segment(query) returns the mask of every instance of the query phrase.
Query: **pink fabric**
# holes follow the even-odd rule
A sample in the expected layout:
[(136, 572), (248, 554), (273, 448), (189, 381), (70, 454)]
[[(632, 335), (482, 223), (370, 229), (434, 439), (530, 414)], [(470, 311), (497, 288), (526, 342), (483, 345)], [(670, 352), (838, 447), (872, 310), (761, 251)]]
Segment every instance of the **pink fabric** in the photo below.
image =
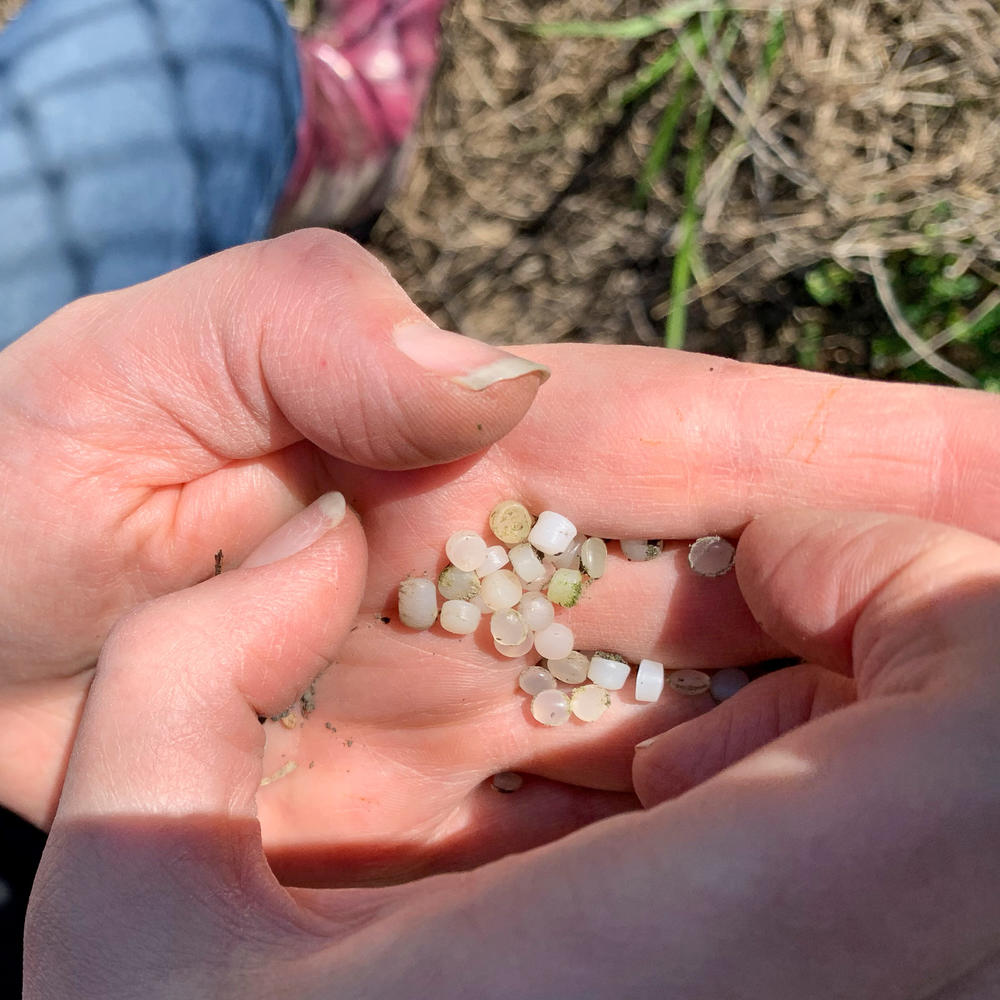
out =
[[(437, 60), (441, 12), (447, 0), (326, 0), (324, 18), (315, 32), (299, 40), (305, 112), (299, 125), (297, 154), (285, 192), (284, 205), (288, 211), (309, 182), (316, 189), (316, 171), (325, 172), (324, 182), (332, 189), (341, 177), (344, 189), (358, 193), (349, 215), (379, 206), (363, 204), (375, 194), (384, 194), (388, 175), (394, 173), (401, 149), (415, 124)], [(344, 215), (346, 207), (332, 207), (333, 214)]]

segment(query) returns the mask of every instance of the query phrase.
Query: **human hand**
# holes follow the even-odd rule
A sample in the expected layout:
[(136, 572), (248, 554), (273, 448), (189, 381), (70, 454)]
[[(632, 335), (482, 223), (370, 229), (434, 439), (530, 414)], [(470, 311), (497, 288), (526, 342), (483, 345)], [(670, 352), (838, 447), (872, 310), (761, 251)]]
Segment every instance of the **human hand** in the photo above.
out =
[[(524, 350), (556, 366), (556, 376), (521, 427), (483, 455), (433, 470), (389, 474), (367, 471), (356, 463), (406, 464), (422, 458), (353, 454), (361, 441), (353, 401), (339, 401), (329, 425), (308, 431), (323, 443), (336, 416), (340, 438), (325, 446), (355, 459), (337, 462), (307, 441), (280, 448), (287, 419), (219, 391), (199, 368), (180, 372), (170, 386), (177, 402), (192, 408), (192, 386), (208, 384), (192, 430), (205, 439), (225, 427), (257, 428), (268, 440), (256, 459), (220, 462), (216, 472), (187, 486), (150, 489), (142, 474), (161, 473), (164, 420), (135, 433), (131, 402), (86, 408), (75, 436), (62, 436), (58, 456), (94, 435), (94, 410), (111, 428), (137, 434), (151, 453), (137, 469), (120, 462), (96, 484), (120, 500), (143, 499), (139, 516), (109, 526), (62, 516), (74, 529), (43, 532), (9, 569), (33, 576), (35, 599), (42, 598), (28, 629), (36, 658), (13, 658), (49, 671), (39, 685), (11, 687), (1, 737), (11, 751), (0, 756), (19, 808), (44, 823), (52, 810), (90, 672), (87, 668), (112, 617), (148, 595), (181, 587), (206, 575), (210, 553), (222, 546), (232, 566), (282, 517), (321, 490), (340, 486), (363, 515), (372, 543), (372, 569), (354, 631), (317, 687), (315, 715), (293, 731), (268, 723), (267, 777), (294, 760), (299, 769), (260, 792), (260, 813), (271, 862), (284, 877), (298, 882), (365, 881), (467, 865), (556, 836), (588, 820), (635, 806), (630, 773), (633, 743), (708, 709), (709, 699), (666, 699), (655, 707), (624, 704), (601, 728), (572, 726), (553, 734), (526, 720), (523, 700), (513, 694), (516, 666), (477, 646), (383, 622), (402, 576), (440, 569), (440, 544), (453, 528), (476, 522), (505, 494), (567, 512), (586, 532), (606, 536), (687, 538), (710, 531), (734, 532), (752, 515), (789, 504), (864, 505), (942, 517), (987, 533), (995, 533), (995, 400), (983, 394), (872, 385), (653, 350), (567, 346)], [(783, 650), (755, 627), (732, 580), (692, 579), (679, 542), (669, 556), (648, 564), (613, 563), (591, 597), (566, 615), (584, 648), (616, 648), (634, 659), (648, 654), (674, 665), (713, 667), (746, 663)], [(288, 242), (271, 245), (270, 283), (292, 285), (271, 323), (299, 347), (285, 356), (272, 347), (285, 378), (283, 406), (309, 415), (333, 404), (317, 386), (313, 353), (329, 338), (321, 324), (340, 285), (281, 275), (304, 262), (281, 258)], [(233, 317), (239, 304), (254, 318), (273, 297), (267, 284), (245, 303), (214, 299), (222, 344), (245, 345), (257, 328)], [(441, 449), (468, 450), (476, 441), (448, 444), (473, 426), (431, 409), (421, 424), (415, 402), (407, 419)], [(515, 825), (487, 782), (491, 774), (513, 767), (529, 774)], [(214, 280), (192, 269), (164, 279), (200, 303)], [(69, 638), (69, 655), (48, 666), (39, 657), (53, 631)], [(299, 280), (320, 303), (292, 317)], [(149, 286), (133, 292), (132, 308), (164, 307)], [(398, 411), (376, 393), (368, 424)], [(66, 507), (77, 499), (64, 484), (46, 490)], [(199, 327), (181, 318), (176, 336), (198, 339)], [(126, 344), (134, 358), (164, 349), (154, 344)], [(356, 322), (384, 335), (377, 311)], [(79, 599), (79, 581), (91, 574), (90, 604)], [(367, 281), (385, 281), (378, 267), (363, 263)], [(5, 522), (21, 539), (24, 516)], [(50, 381), (35, 397), (59, 398)], [(149, 360), (116, 365), (148, 372)], [(176, 494), (190, 498), (168, 517)], [(495, 415), (486, 435), (505, 429)], [(389, 285), (390, 313), (401, 300)], [(607, 387), (628, 386), (624, 400)], [(97, 552), (105, 573), (92, 574)]]
[[(140, 601), (186, 587), (212, 573), (214, 552), (221, 549), (228, 565), (238, 564), (267, 534), (328, 488), (326, 464), (333, 455), (357, 464), (397, 469), (449, 461), (485, 447), (521, 418), (543, 376), (534, 366), (475, 341), (410, 326), (405, 347), (396, 344), (404, 325), (426, 322), (380, 264), (344, 237), (318, 231), (233, 250), (135, 288), (77, 301), (0, 353), (0, 623), (0, 800), (42, 826), (50, 820), (75, 727), (101, 644), (113, 622)], [(463, 386), (455, 379), (477, 369), (479, 376)]]
[[(311, 545), (270, 565), (240, 569), (144, 606), (118, 625), (105, 647), (32, 899), (26, 931), (26, 998), (295, 996), (659, 997), (788, 1000), (893, 996), (905, 1000), (981, 1000), (1000, 989), (1000, 869), (995, 852), (1000, 833), (997, 647), (1000, 612), (1000, 546), (980, 536), (907, 518), (842, 512), (784, 511), (756, 518), (740, 537), (735, 570), (742, 594), (765, 633), (809, 663), (756, 681), (722, 706), (668, 732), (635, 753), (635, 785), (649, 810), (600, 822), (544, 848), (510, 856), (476, 871), (373, 890), (285, 890), (267, 868), (254, 811), (264, 736), (255, 718), (284, 706), (315, 671), (318, 651), (335, 645), (351, 627), (363, 585), (364, 542), (357, 522), (329, 500), (300, 514), (283, 535)], [(806, 673), (816, 694), (832, 694), (842, 709), (794, 695)], [(695, 756), (709, 758), (700, 776), (690, 773)]]

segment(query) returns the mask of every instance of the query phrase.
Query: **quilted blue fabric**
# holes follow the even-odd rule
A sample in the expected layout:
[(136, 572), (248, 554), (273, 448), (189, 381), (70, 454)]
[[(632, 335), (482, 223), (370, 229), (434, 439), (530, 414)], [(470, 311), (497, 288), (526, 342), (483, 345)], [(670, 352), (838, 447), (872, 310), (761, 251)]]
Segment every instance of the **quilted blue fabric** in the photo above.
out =
[(296, 125), (302, 101), (294, 37), (278, 0), (31, 0), (0, 35), (0, 348), (73, 298), (135, 283), (221, 249), (264, 236), (294, 157)]

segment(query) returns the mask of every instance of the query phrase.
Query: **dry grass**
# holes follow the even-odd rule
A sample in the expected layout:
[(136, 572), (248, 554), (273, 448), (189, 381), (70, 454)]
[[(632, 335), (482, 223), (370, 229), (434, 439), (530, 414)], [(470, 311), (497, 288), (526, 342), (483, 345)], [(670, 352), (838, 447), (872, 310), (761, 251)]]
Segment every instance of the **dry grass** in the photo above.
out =
[[(894, 249), (956, 254), (957, 266), (991, 274), (1000, 267), (1000, 83), (1000, 13), (986, 0), (790, 0), (784, 4), (787, 40), (773, 77), (759, 73), (770, 28), (766, 11), (745, 10), (742, 35), (727, 65), (713, 65), (713, 51), (696, 63), (704, 81), (721, 69), (709, 159), (702, 186), (701, 270), (690, 298), (702, 302), (689, 343), (702, 346), (780, 288), (783, 276), (830, 257), (852, 270), (870, 272)], [(374, 234), (377, 248), (406, 286), (440, 321), (480, 337), (513, 342), (559, 338), (653, 342), (668, 308), (669, 265), (681, 202), (682, 170), (668, 170), (655, 185), (647, 213), (630, 210), (632, 182), (641, 170), (666, 93), (630, 116), (615, 100), (629, 79), (661, 49), (664, 37), (640, 42), (525, 37), (519, 27), (524, 21), (619, 18), (660, 8), (659, 2), (458, 0), (447, 16), (442, 68), (417, 141), (410, 185), (394, 201)], [(731, 350), (746, 356), (761, 352), (749, 331)]]

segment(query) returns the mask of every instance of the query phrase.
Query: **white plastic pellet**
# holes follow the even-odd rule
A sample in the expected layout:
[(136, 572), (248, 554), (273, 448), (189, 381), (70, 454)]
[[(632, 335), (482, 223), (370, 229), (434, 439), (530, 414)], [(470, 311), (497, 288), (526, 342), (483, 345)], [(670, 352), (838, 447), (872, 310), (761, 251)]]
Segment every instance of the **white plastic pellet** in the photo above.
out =
[(698, 695), (706, 692), (710, 689), (711, 683), (710, 677), (702, 671), (691, 669), (683, 669), (670, 672), (667, 682), (671, 688), (680, 693), (688, 695)]
[(478, 607), (469, 602), (461, 600), (446, 600), (441, 607), (440, 620), (441, 627), (447, 631), (456, 634), (464, 635), (473, 633), (479, 625), (481, 618), (481, 613)]
[(599, 579), (605, 573), (607, 558), (607, 547), (602, 538), (592, 537), (586, 540), (581, 547), (580, 553), (582, 569), (593, 579)]
[(540, 593), (527, 593), (522, 598), (517, 606), (529, 628), (536, 630), (543, 629), (554, 621), (555, 610), (551, 602), (546, 596)]
[(554, 688), (540, 692), (533, 697), (531, 704), (531, 711), (534, 718), (544, 725), (555, 726), (563, 724), (570, 718), (569, 698), (565, 693)]
[(529, 542), (539, 551), (548, 555), (557, 555), (565, 551), (577, 535), (577, 530), (574, 524), (565, 517), (552, 511), (543, 511), (539, 516), (528, 537)]
[(722, 575), (729, 571), (733, 564), (735, 553), (735, 547), (727, 540), (717, 535), (701, 537), (690, 545), (688, 557), (689, 565), (693, 571), (702, 576), (713, 577)]
[(635, 697), (637, 701), (646, 702), (654, 702), (658, 700), (664, 688), (664, 665), (660, 662), (647, 659), (642, 659), (638, 665), (635, 684)]
[(479, 578), (475, 572), (460, 570), (453, 565), (448, 565), (441, 573), (438, 578), (438, 590), (446, 600), (473, 600), (479, 592), (480, 586)]
[(623, 554), (631, 561), (648, 561), (660, 555), (662, 551), (662, 541), (641, 539), (621, 539), (620, 544)]
[(474, 571), (481, 565), (486, 556), (487, 550), (487, 544), (475, 531), (465, 529), (454, 532), (448, 539), (445, 546), (446, 554), (451, 563), (461, 570)]
[(494, 535), (502, 542), (508, 545), (514, 545), (526, 541), (533, 522), (531, 515), (523, 504), (512, 500), (506, 500), (499, 503), (494, 507), (489, 517), (489, 526)]
[(476, 571), (479, 577), (484, 577), (502, 568), (508, 564), (509, 560), (507, 550), (501, 545), (495, 545), (487, 548), (486, 556)]
[(549, 671), (557, 680), (574, 685), (583, 683), (587, 678), (590, 661), (588, 657), (577, 651), (571, 651), (567, 656), (557, 659), (550, 659), (546, 660)]
[(723, 701), (733, 696), (750, 682), (748, 675), (742, 670), (738, 668), (725, 668), (715, 672), (712, 676), (710, 684), (710, 690), (714, 699), (719, 702)]
[(522, 581), (529, 584), (543, 579), (545, 575), (545, 569), (537, 554), (529, 544), (525, 543), (513, 546), (508, 554), (513, 570)]
[(574, 638), (571, 629), (560, 623), (554, 622), (545, 628), (536, 632), (534, 638), (535, 648), (539, 655), (547, 659), (561, 659), (567, 656), (573, 650)]
[(572, 569), (576, 570), (580, 568), (580, 553), (581, 547), (587, 537), (582, 534), (577, 534), (565, 551), (558, 555), (551, 556), (551, 560), (556, 569)]
[(591, 658), (588, 671), (588, 678), (598, 685), (609, 690), (619, 690), (624, 686), (630, 671), (629, 663), (611, 658), (601, 653), (597, 653)]
[(581, 596), (583, 579), (581, 571), (576, 569), (557, 569), (550, 580), (546, 593), (551, 602), (568, 608), (574, 606)]
[(522, 583), (516, 574), (510, 570), (501, 569), (483, 578), (480, 587), (480, 595), (485, 603), (495, 611), (512, 608), (519, 602), (523, 594)]
[(610, 695), (606, 689), (596, 684), (590, 684), (574, 689), (570, 695), (570, 709), (573, 715), (585, 722), (597, 721), (611, 704)]
[(537, 694), (544, 690), (556, 688), (556, 680), (548, 670), (540, 665), (526, 667), (519, 675), (518, 682), (520, 689), (532, 696)]
[(530, 632), (521, 643), (515, 646), (507, 645), (494, 640), (494, 648), (499, 654), (508, 658), (515, 658), (526, 655), (532, 652), (533, 648), (533, 636)]
[(400, 620), (406, 626), (416, 629), (428, 629), (437, 618), (437, 595), (434, 583), (427, 579), (410, 577), (400, 582), (398, 594), (398, 608)]
[(529, 635), (529, 630), (520, 613), (510, 608), (497, 611), (490, 617), (490, 628), (492, 636), (496, 642), (506, 646), (516, 647), (523, 643)]

